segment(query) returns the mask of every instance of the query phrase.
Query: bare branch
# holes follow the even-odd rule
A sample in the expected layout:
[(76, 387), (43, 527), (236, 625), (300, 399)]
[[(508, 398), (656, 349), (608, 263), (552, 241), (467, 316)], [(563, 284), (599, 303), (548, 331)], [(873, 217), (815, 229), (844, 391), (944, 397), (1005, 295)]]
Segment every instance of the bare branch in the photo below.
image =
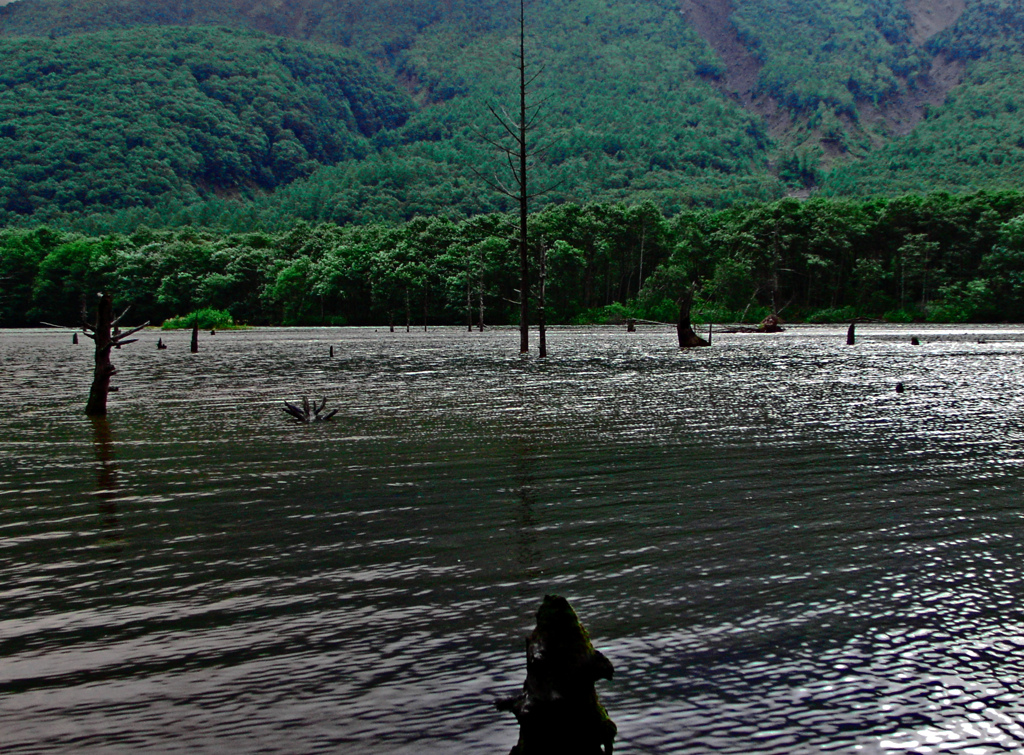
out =
[(545, 66), (540, 66), (537, 71), (532, 74), (525, 82), (526, 86), (528, 87), (532, 84), (543, 74), (545, 70)]
[(493, 140), (483, 134), (478, 132), (476, 135), (488, 144), (500, 151), (510, 154), (516, 154), (516, 152), (510, 148), (495, 140)]
[(112, 337), (112, 341), (117, 344), (123, 344), (125, 343), (124, 339), (142, 330), (149, 325), (149, 320), (141, 325), (124, 332), (118, 334)]
[(131, 308), (129, 305), (122, 313), (122, 314), (112, 321), (112, 326), (117, 326)]
[(540, 190), (540, 191), (530, 193), (526, 196), (531, 199), (549, 193), (565, 183), (565, 178), (552, 185)]
[(506, 119), (499, 115), (492, 105), (488, 104), (487, 108), (498, 123), (512, 138), (518, 142), (518, 135), (516, 132), (517, 125), (513, 119), (509, 118), (507, 120), (513, 124), (510, 126)]
[(518, 197), (518, 193), (513, 193), (511, 192), (499, 182), (493, 181), (472, 166), (467, 166), (476, 177), (488, 185), (489, 188), (513, 199)]

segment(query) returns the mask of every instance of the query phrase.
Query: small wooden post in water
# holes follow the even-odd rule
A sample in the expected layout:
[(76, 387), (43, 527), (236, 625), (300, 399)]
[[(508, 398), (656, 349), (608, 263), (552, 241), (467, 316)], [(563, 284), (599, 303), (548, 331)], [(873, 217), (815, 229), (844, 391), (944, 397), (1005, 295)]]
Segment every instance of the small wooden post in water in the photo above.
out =
[(537, 614), (537, 625), (526, 641), (527, 675), (522, 692), (517, 696), (495, 702), (497, 709), (514, 713), (520, 725), (519, 739), (509, 755), (610, 755), (617, 728), (598, 699), (594, 686), (596, 679), (612, 679), (613, 667), (605, 656), (593, 648), (588, 635), (568, 601), (558, 596), (546, 595)]

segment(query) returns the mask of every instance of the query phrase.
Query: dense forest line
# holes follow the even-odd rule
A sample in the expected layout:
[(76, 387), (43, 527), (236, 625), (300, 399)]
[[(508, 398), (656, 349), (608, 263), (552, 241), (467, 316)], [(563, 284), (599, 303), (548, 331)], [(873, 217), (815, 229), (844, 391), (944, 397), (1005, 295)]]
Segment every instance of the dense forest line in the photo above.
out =
[[(40, 225), (98, 235), (149, 227), (215, 226), (229, 231), (284, 231), (300, 218), (312, 224), (400, 223), (425, 214), (462, 218), (511, 209), (473, 175), (495, 157), (480, 137), (495, 126), (486, 106), (509, 102), (515, 15), (511, 1), (423, 3), (418, 0), (296, 0), (268, 5), (245, 0), (130, 0), (28, 0), (0, 7), (0, 76), (7, 85), (0, 99), (5, 132), (0, 133), (0, 223), (30, 228)], [(733, 60), (725, 60), (672, 0), (536, 0), (528, 5), (529, 57), (545, 69), (534, 92), (542, 107), (544, 151), (534, 169), (539, 185), (555, 186), (537, 204), (653, 202), (664, 214), (814, 193), (854, 197), (1017, 188), (1023, 147), (1017, 109), (1024, 95), (1020, 6), (1007, 0), (977, 0), (940, 32), (926, 31), (903, 0), (734, 0), (728, 21), (752, 56), (755, 94), (774, 103), (774, 114), (747, 107), (722, 87)], [(954, 89), (946, 100), (923, 104), (939, 63)], [(923, 121), (907, 134), (895, 128), (889, 115), (897, 110), (905, 125)], [(95, 191), (83, 186), (86, 171), (100, 182)], [(95, 51), (110, 48), (111, 60), (102, 62)]]
[[(835, 321), (870, 315), (896, 321), (1024, 321), (1024, 193), (978, 193), (971, 195), (936, 194), (872, 200), (787, 199), (720, 210), (688, 210), (667, 218), (653, 203), (549, 206), (531, 216), (531, 247), (547, 253), (547, 320), (554, 323), (583, 323), (635, 317), (671, 322), (686, 291), (695, 290), (697, 320), (756, 321), (772, 311), (791, 321)], [(135, 319), (157, 322), (206, 307), (228, 312), (236, 323), (298, 325), (464, 323), (482, 318), (489, 324), (514, 322), (518, 269), (514, 251), (515, 217), (492, 212), (464, 220), (418, 218), (406, 224), (311, 225), (301, 222), (279, 233), (138, 229), (130, 234), (91, 236), (43, 228), (0, 231), (0, 326), (33, 326), (41, 321), (77, 323), (83, 298), (102, 288), (113, 293), (119, 307), (132, 306)]]

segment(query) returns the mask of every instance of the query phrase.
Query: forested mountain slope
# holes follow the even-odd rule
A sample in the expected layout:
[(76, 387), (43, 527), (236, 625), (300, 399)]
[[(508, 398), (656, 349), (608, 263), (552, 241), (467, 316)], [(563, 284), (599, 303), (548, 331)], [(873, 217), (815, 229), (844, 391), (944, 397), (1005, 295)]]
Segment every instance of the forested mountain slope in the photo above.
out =
[(373, 66), (339, 49), (328, 50), (281, 39), (227, 30), (175, 28), (102, 33), (55, 40), (0, 40), (0, 222), (26, 217), (38, 222), (118, 208), (151, 205), (159, 200), (197, 201), (203, 193), (233, 192), (246, 187), (267, 190), (344, 159), (360, 159), (370, 151), (368, 139), (384, 127), (396, 127), (406, 120), (412, 107), (409, 97), (381, 78)]
[[(534, 172), (538, 187), (554, 187), (538, 202), (651, 200), (669, 214), (689, 206), (718, 206), (816, 191), (860, 195), (934, 189), (955, 191), (1016, 186), (1020, 132), (1013, 115), (1022, 91), (1021, 3), (1006, 0), (536, 0), (528, 4), (529, 60), (543, 66), (534, 94), (543, 104), (540, 140), (549, 145)], [(244, 0), (22, 0), (0, 7), (0, 34), (12, 37), (5, 51), (31, 46), (44, 69), (60, 45), (103, 45), (90, 35), (113, 26), (148, 40), (182, 33), (166, 26), (218, 25), (328, 43), (354, 67), (371, 58), (383, 78), (362, 90), (382, 93), (389, 113), (371, 140), (359, 127), (330, 148), (298, 140), (311, 159), (277, 164), (266, 151), (246, 159), (259, 169), (225, 168), (206, 175), (177, 171), (165, 186), (123, 193), (119, 200), (65, 204), (62, 177), (48, 200), (71, 225), (88, 216), (91, 230), (178, 223), (280, 226), (296, 216), (318, 221), (403, 220), (419, 213), (465, 215), (508, 208), (476, 175), (496, 157), (480, 136), (495, 127), (486, 105), (510, 103), (515, 12), (512, 0), (426, 2), (422, 0), (288, 0), (268, 4)], [(40, 210), (22, 198), (8, 196), (8, 222), (34, 223)], [(117, 86), (96, 75), (93, 82), (98, 99)], [(26, 109), (16, 88), (6, 93), (17, 113)], [(417, 105), (401, 102), (392, 87), (401, 87)], [(320, 57), (305, 70), (319, 77)], [(53, 38), (29, 43), (23, 35)], [(54, 83), (66, 73), (51, 69)]]

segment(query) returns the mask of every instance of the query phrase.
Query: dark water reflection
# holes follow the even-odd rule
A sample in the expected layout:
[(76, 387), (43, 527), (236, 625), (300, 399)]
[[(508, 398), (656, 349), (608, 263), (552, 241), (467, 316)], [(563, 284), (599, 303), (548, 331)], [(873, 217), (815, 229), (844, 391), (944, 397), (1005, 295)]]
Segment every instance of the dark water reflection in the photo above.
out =
[[(0, 332), (3, 453), (0, 458), (0, 750), (6, 752), (244, 752), (449, 753), (507, 752), (517, 736), (513, 720), (489, 705), (523, 681), (522, 638), (545, 591), (571, 599), (617, 674), (601, 691), (620, 731), (616, 752), (1017, 752), (1024, 751), (1021, 466), (1024, 456), (1024, 329), (860, 327), (856, 347), (846, 347), (844, 328), (795, 328), (777, 337), (720, 336), (712, 349), (680, 354), (669, 331), (555, 330), (548, 362), (520, 359), (512, 331), (469, 334), (456, 329), (410, 334), (347, 329), (218, 333), (190, 356), (186, 332), (156, 351), (157, 332), (115, 355), (119, 372), (108, 425), (82, 418), (90, 354), (59, 332)], [(341, 410), (329, 426), (293, 426), (279, 407), (306, 394)]]

